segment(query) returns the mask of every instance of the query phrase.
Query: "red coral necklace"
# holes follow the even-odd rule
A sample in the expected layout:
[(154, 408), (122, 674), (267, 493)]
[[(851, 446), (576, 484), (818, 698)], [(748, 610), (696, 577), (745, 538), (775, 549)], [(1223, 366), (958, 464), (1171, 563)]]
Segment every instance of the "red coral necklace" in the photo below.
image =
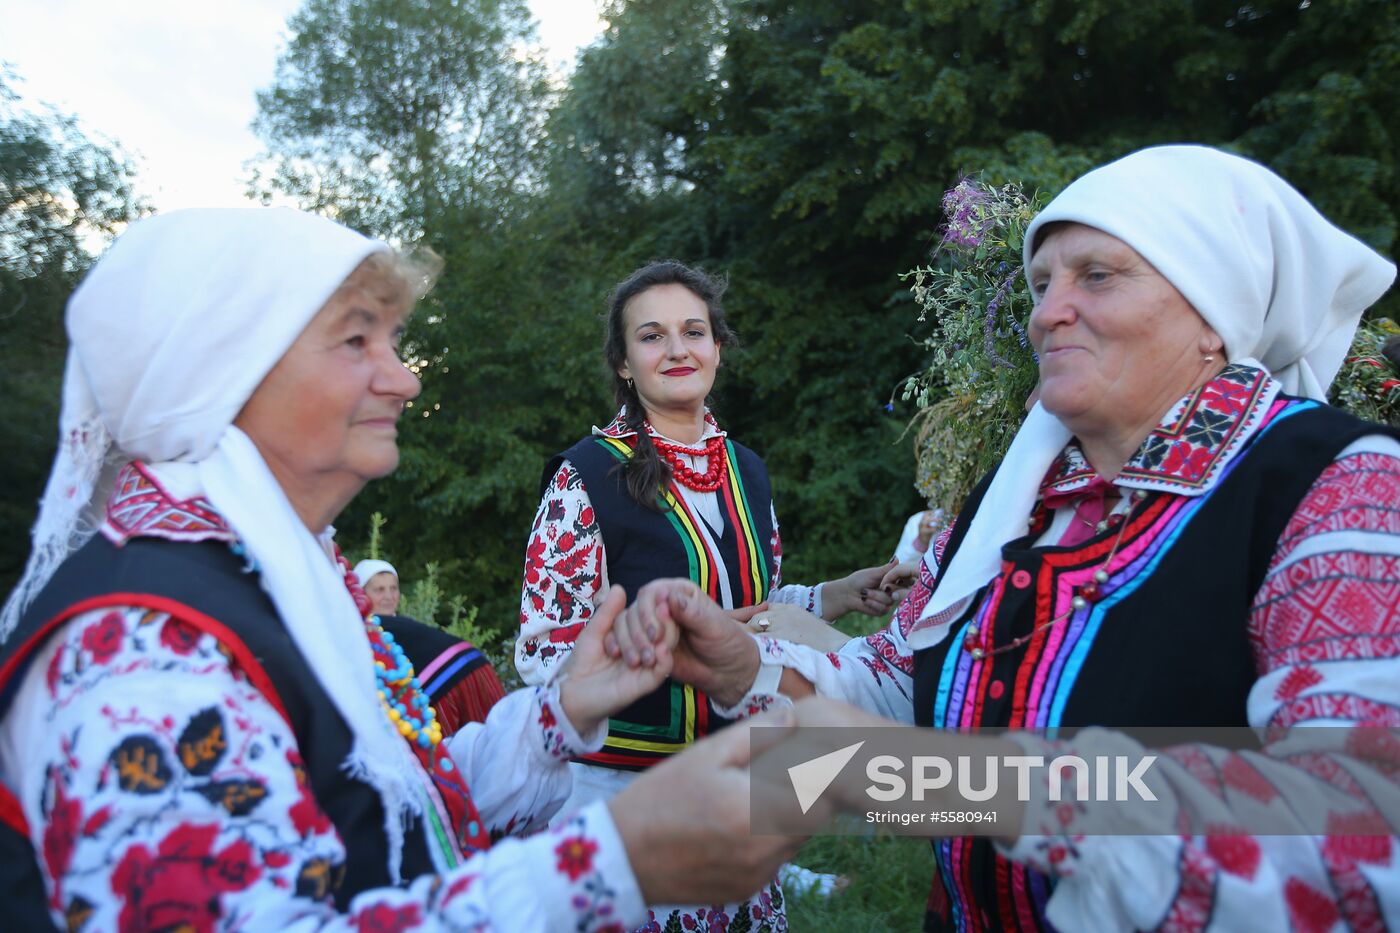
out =
[[(671, 468), (673, 478), (682, 485), (697, 492), (713, 492), (719, 489), (728, 476), (728, 459), (724, 436), (710, 437), (703, 448), (695, 449), (667, 441), (653, 435), (652, 442)], [(682, 454), (693, 457), (707, 456), (707, 467), (703, 474), (684, 463), (680, 458)]]

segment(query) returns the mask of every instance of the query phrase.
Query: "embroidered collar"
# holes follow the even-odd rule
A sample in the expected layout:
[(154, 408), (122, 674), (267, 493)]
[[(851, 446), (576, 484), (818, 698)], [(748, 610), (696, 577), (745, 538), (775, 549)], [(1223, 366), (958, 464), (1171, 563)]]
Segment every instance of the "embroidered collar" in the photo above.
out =
[(145, 465), (133, 461), (122, 467), (116, 479), (115, 487), (106, 505), (105, 519), (100, 532), (119, 547), (134, 537), (151, 536), (186, 542), (209, 540), (236, 542), (237, 537), (207, 499), (200, 495), (181, 499), (171, 493)]
[[(624, 406), (606, 427), (600, 428), (595, 425), (592, 429), (592, 435), (622, 438), (633, 437), (638, 433), (624, 421), (628, 409)], [(704, 427), (698, 443), (683, 445), (693, 447), (701, 445), (711, 437), (726, 436), (726, 432), (719, 427), (708, 407), (704, 411)], [(648, 421), (648, 432), (652, 437), (676, 443), (681, 443), (656, 431)]]
[[(1179, 400), (1151, 433), (1112, 484), (1119, 487), (1162, 491), (1196, 497), (1210, 490), (1226, 468), (1265, 421), (1271, 405), (1282, 386), (1262, 369), (1241, 363), (1232, 364), (1197, 391)], [(1098, 476), (1075, 440), (1071, 440), (1050, 468), (1040, 488), (1041, 497), (1074, 492), (1088, 486)]]

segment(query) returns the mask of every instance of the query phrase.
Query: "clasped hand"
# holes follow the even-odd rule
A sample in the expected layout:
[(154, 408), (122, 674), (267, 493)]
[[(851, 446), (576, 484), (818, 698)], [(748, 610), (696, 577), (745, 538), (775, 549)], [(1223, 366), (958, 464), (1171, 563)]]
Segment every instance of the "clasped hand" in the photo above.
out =
[[(581, 734), (588, 734), (602, 721), (658, 687), (672, 672), (674, 647), (679, 636), (675, 624), (667, 626), (650, 620), (628, 619), (634, 612), (626, 607), (626, 596), (622, 586), (613, 586), (578, 637), (568, 658), (557, 675), (561, 703), (568, 719)], [(624, 633), (625, 651), (617, 651), (619, 641), (615, 634), (620, 624)]]

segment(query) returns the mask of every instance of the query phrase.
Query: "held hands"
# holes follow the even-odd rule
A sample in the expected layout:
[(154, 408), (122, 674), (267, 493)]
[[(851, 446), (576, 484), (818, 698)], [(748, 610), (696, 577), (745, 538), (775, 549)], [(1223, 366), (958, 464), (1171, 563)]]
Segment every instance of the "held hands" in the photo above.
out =
[(917, 581), (924, 557), (919, 556), (894, 566), (885, 573), (879, 584), (880, 589), (889, 594), (896, 604), (902, 601)]
[[(624, 610), (626, 599), (624, 588), (614, 585), (609, 591), (581, 633), (559, 674), (561, 704), (568, 719), (581, 734), (591, 732), (602, 720), (657, 688), (671, 672), (678, 631), (675, 625), (641, 625), (627, 618), (633, 610)], [(607, 644), (616, 647), (619, 625), (627, 638), (627, 652), (608, 651)]]
[[(643, 586), (633, 604), (619, 620), (606, 647), (609, 656), (629, 663), (634, 659), (641, 663), (649, 644), (656, 640), (655, 632), (664, 632), (664, 644), (672, 646), (670, 676), (708, 692), (720, 706), (732, 706), (744, 696), (758, 672), (760, 663), (757, 646), (736, 619), (721, 609), (702, 591), (687, 579), (654, 580)], [(671, 632), (679, 633), (678, 643)]]
[(830, 622), (849, 612), (858, 612), (872, 616), (878, 616), (888, 612), (894, 603), (890, 594), (881, 588), (882, 578), (897, 564), (892, 558), (887, 564), (861, 569), (841, 579), (825, 582), (822, 586), (822, 616)]

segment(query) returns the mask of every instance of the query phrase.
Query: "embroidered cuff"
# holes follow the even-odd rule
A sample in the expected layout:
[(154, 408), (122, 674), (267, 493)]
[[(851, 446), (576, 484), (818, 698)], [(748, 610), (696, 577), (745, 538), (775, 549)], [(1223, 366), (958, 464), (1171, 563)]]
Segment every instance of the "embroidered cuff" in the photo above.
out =
[(752, 684), (738, 703), (731, 707), (716, 707), (716, 711), (725, 718), (739, 719), (758, 714), (772, 708), (791, 705), (791, 700), (779, 692), (779, 686), (784, 668), (781, 664), (761, 662), (758, 672)]
[(583, 933), (634, 929), (646, 921), (646, 909), (624, 845), (605, 803), (597, 802), (582, 809), (558, 827), (517, 843), (504, 842), (491, 851), (513, 845), (518, 855), (489, 876), (488, 902), (495, 904), (519, 903), (519, 891), (530, 891), (526, 916), (494, 918), (499, 928), (577, 931)]
[(535, 688), (534, 701), (537, 710), (535, 720), (540, 728), (541, 740), (540, 748), (546, 760), (564, 762), (572, 758), (599, 750), (602, 746), (607, 734), (607, 719), (602, 720), (588, 735), (580, 735), (565, 714), (559, 697), (560, 683), (556, 681), (548, 685)]
[(821, 616), (822, 606), (822, 598), (821, 591), (824, 584), (809, 587), (804, 585), (791, 584), (782, 586), (769, 594), (768, 601), (772, 603), (781, 603), (795, 605), (814, 615)]
[[(1041, 780), (1033, 781), (1018, 839), (1013, 844), (995, 843), (999, 851), (1006, 857), (1061, 879), (1047, 908), (1047, 916), (1057, 927), (1071, 929), (1140, 928), (1155, 926), (1170, 903), (1178, 881), (1176, 867), (1182, 840), (1171, 832), (1175, 817), (1164, 815), (1160, 826), (1140, 826), (1142, 813), (1111, 801), (1076, 801), (1072, 773), (1066, 772), (1058, 800), (1050, 800), (1050, 763), (1060, 755), (1084, 757), (1143, 753), (1142, 747), (1121, 734), (1093, 728), (1080, 733), (1072, 745), (1021, 733), (1007, 735), (1028, 756), (1042, 758), (1046, 765)], [(1148, 781), (1159, 800), (1172, 797), (1164, 781)], [(1156, 835), (1120, 835), (1131, 829)]]

